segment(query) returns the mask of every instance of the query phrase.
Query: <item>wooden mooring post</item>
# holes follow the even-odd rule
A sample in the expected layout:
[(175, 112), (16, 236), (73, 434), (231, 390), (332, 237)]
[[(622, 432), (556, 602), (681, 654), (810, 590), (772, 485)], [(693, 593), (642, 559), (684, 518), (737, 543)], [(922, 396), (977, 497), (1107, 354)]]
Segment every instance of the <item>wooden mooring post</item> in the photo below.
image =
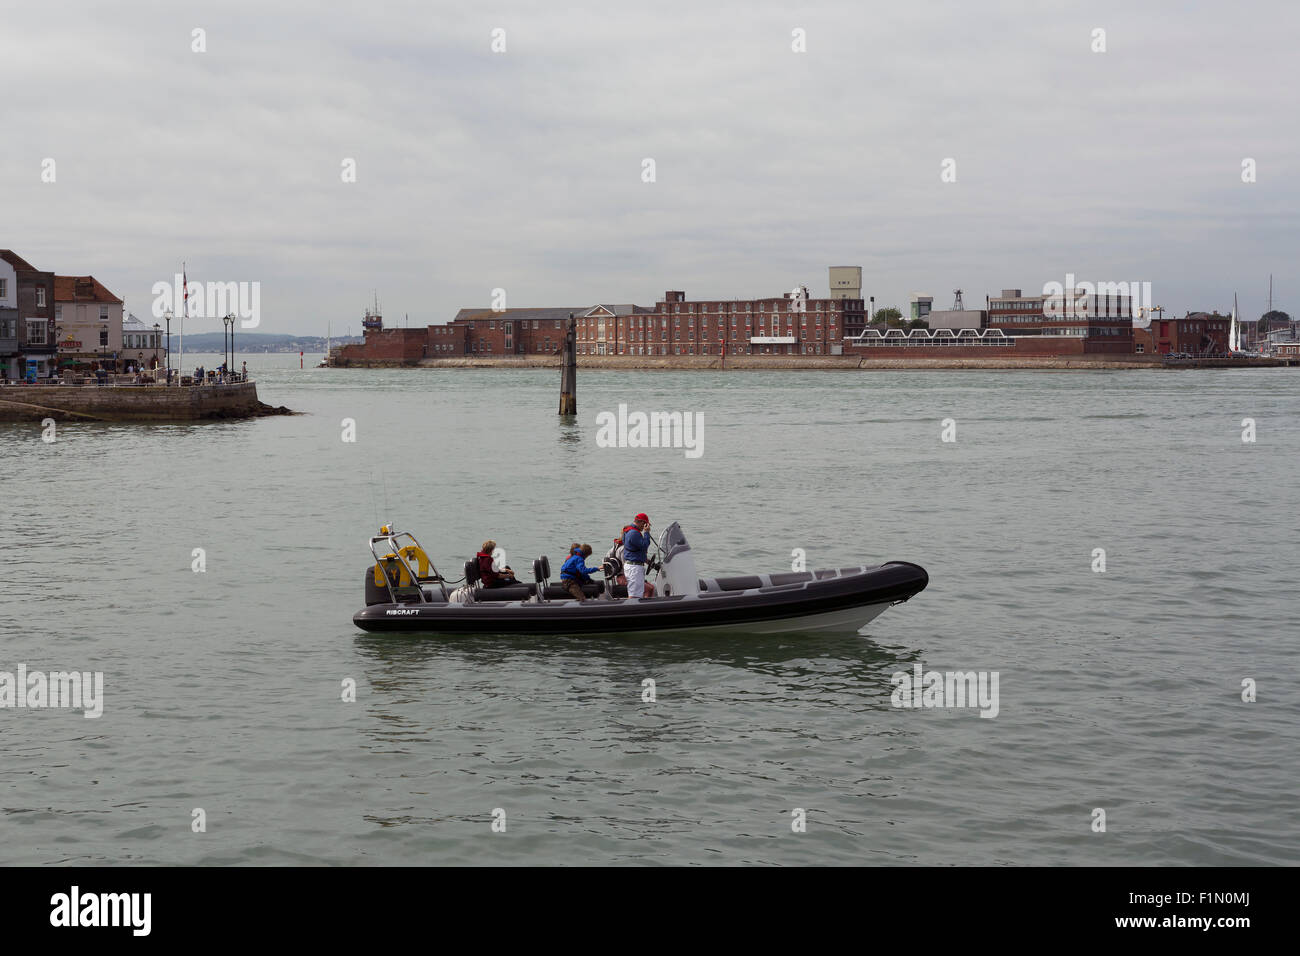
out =
[(564, 341), (563, 352), (561, 390), (559, 415), (577, 415), (576, 396), (576, 322), (574, 314), (570, 314)]

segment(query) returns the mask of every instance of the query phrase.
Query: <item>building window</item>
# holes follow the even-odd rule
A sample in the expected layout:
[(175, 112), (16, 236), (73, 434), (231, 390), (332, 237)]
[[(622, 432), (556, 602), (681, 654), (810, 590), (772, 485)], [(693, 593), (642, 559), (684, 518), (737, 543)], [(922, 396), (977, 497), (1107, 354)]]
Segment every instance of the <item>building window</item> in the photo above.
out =
[(100, 330), (99, 335), (99, 343), (101, 347), (106, 347), (108, 344), (108, 330)]
[(36, 289), (36, 307), (42, 307), (46, 306), (45, 288), (39, 285)]
[(47, 321), (43, 319), (29, 319), (27, 322), (27, 342), (31, 345), (43, 345), (47, 344)]
[(107, 306), (100, 306), (100, 322), (107, 322), (109, 317), (109, 311)]
[(0, 279), (0, 299), (7, 298), (7, 279)]
[(62, 317), (62, 312), (63, 308), (61, 304), (56, 304), (55, 309), (55, 319), (61, 321)]

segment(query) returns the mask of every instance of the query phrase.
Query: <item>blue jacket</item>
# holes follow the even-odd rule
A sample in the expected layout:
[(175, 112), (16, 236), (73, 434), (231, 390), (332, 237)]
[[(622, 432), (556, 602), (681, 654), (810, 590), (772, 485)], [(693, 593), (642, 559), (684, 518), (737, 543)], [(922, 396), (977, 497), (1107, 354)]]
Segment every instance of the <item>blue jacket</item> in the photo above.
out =
[(585, 583), (590, 581), (590, 575), (602, 569), (598, 568), (586, 568), (584, 558), (581, 553), (575, 553), (568, 558), (561, 568), (561, 580), (571, 579), (575, 580), (580, 579)]
[(625, 549), (624, 558), (625, 562), (645, 563), (649, 546), (652, 540), (649, 534), (641, 532), (634, 528), (626, 533), (623, 540)]

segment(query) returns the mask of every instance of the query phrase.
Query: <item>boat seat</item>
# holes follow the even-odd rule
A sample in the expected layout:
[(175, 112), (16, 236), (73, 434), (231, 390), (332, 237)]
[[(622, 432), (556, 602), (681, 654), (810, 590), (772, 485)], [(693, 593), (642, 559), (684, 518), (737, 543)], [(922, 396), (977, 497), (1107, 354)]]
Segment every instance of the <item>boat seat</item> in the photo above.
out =
[(480, 588), (475, 591), (474, 598), (476, 602), (498, 602), (527, 600), (536, 594), (536, 585), (520, 584), (494, 588)]
[(796, 583), (801, 583), (814, 580), (814, 572), (803, 571), (801, 572), (794, 572), (774, 573), (769, 576), (773, 586), (785, 585)]
[[(550, 585), (546, 587), (544, 595), (547, 600), (560, 600), (572, 598), (570, 594), (563, 586), (555, 585)], [(596, 597), (603, 594), (605, 586), (603, 581), (593, 581), (582, 586), (584, 595), (588, 597)]]
[[(503, 602), (528, 600), (537, 594), (537, 585), (520, 585), (497, 588), (480, 588), (475, 591), (474, 600), (479, 603), (488, 602)], [(557, 585), (549, 585), (545, 587), (544, 595), (547, 600), (563, 600), (571, 597), (567, 590)], [(586, 597), (598, 597), (604, 593), (604, 582), (595, 581), (582, 587)], [(615, 596), (626, 597), (626, 588), (615, 588)], [(619, 589), (624, 593), (618, 594)]]
[(762, 579), (757, 575), (742, 575), (736, 576), (716, 578), (714, 583), (723, 591), (734, 591), (762, 587)]

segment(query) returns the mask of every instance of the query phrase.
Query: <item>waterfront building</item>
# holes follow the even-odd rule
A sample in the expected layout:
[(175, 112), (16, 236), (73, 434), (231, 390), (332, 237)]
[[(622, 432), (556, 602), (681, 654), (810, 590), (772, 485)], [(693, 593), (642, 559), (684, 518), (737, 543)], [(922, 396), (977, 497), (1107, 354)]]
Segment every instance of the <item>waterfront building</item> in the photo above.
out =
[(652, 315), (655, 310), (649, 307), (630, 304), (600, 304), (577, 313), (576, 319), (578, 348), (579, 354), (613, 355), (625, 353), (621, 350), (628, 345), (627, 335), (641, 323), (620, 321), (628, 317)]
[(338, 364), (346, 365), (353, 361), (375, 361), (414, 364), (423, 359), (470, 357), (486, 358), (557, 353), (562, 344), (569, 315), (580, 315), (591, 310), (588, 306), (575, 307), (515, 308), (497, 311), (480, 308), (462, 308), (449, 323), (411, 328), (385, 329), (380, 325), (365, 327), (363, 343), (340, 347), (335, 357)]
[[(461, 309), (448, 326), (428, 326), (428, 357), (433, 358), (461, 355), (473, 357), (489, 357), (532, 354), (552, 354), (561, 349), (569, 315), (583, 315), (590, 307), (568, 307), (514, 308), (497, 311), (486, 309)], [(457, 353), (455, 348), (439, 349), (443, 338), (463, 349)], [(450, 329), (442, 333), (438, 329)]]
[(910, 318), (914, 321), (919, 319), (926, 320), (933, 310), (933, 297), (916, 293), (913, 293), (910, 298)]
[(1292, 321), (1283, 325), (1271, 328), (1265, 335), (1265, 340), (1272, 348), (1282, 344), (1300, 341), (1300, 322)]
[(52, 374), (56, 363), (54, 309), (54, 273), (39, 270), (11, 250), (0, 250), (0, 280), (4, 286), (0, 299), (0, 379), (19, 380), (31, 373), (40, 378)]
[(941, 310), (931, 311), (920, 317), (926, 322), (931, 330), (945, 329), (957, 331), (965, 329), (977, 330), (985, 327), (987, 323), (987, 312), (983, 310)]
[[(1001, 295), (989, 298), (986, 327), (1000, 329), (1006, 334), (1018, 337), (1037, 335), (1059, 338), (1080, 338), (1085, 340), (1082, 352), (1134, 353), (1132, 302), (1131, 296), (1112, 292), (1081, 294), (1072, 289), (1053, 295), (1024, 296), (1020, 289), (1003, 289)], [(1063, 354), (1077, 351), (1062, 343)]]
[(17, 307), (17, 282), (15, 266), (6, 258), (0, 258), (0, 381), (19, 377), (14, 365), (15, 361), (20, 355), (19, 342), (19, 311)]
[(1152, 331), (1149, 325), (1141, 327), (1135, 325), (1133, 331), (1134, 349), (1134, 353), (1140, 355), (1157, 353), (1153, 336)]
[(1150, 333), (1153, 351), (1159, 354), (1183, 354), (1195, 356), (1226, 354), (1228, 350), (1228, 340), (1230, 317), (1196, 311), (1181, 318), (1153, 319), (1150, 325)]
[[(797, 291), (764, 298), (738, 299), (688, 300), (682, 290), (668, 290), (653, 308), (641, 306), (626, 314), (598, 316), (578, 329), (578, 354), (611, 354), (641, 356), (744, 355), (819, 355), (840, 354), (845, 327), (851, 324), (863, 325), (865, 315), (862, 298), (811, 298), (805, 286)], [(600, 339), (599, 321), (605, 321), (604, 340)], [(603, 340), (606, 352), (599, 351)]]
[(113, 370), (123, 347), (123, 301), (92, 276), (55, 276), (54, 287), (56, 348), (60, 365), (78, 364)]
[(862, 299), (862, 268), (858, 266), (841, 266), (837, 267), (829, 267), (829, 286), (831, 298), (836, 299), (848, 299), (855, 300)]
[(128, 315), (121, 323), (122, 353), (121, 357), (123, 365), (132, 365), (138, 368), (149, 369), (159, 366), (165, 361), (165, 349), (161, 332), (133, 315)]

